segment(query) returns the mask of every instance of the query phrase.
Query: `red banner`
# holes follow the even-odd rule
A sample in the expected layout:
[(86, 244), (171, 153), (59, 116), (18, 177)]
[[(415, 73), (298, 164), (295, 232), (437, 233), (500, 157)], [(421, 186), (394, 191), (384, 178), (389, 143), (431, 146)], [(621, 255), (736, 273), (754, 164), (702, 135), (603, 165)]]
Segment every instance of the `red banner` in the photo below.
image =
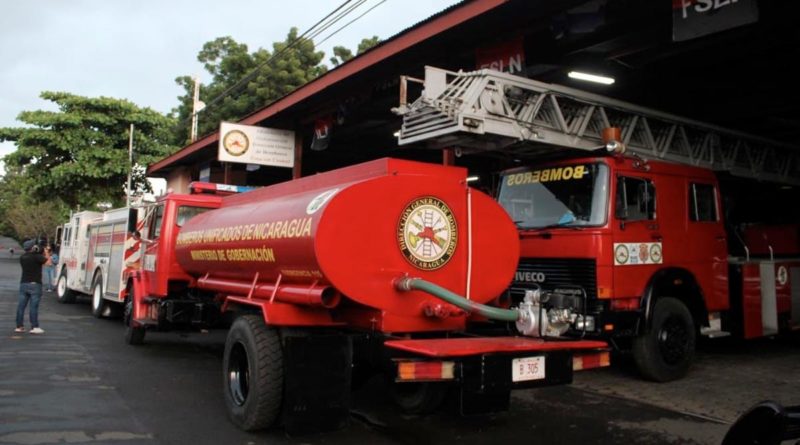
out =
[(523, 71), (525, 66), (525, 53), (522, 35), (511, 40), (487, 46), (481, 47), (476, 49), (476, 64), (479, 69), (487, 68), (510, 73), (519, 73)]

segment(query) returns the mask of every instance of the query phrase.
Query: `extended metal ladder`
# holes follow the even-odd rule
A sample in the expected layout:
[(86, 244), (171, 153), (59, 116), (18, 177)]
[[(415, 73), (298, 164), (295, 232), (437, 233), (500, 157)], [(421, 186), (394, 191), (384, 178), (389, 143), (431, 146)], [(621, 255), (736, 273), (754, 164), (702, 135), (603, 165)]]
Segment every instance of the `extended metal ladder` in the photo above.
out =
[(654, 110), (595, 94), (486, 69), (472, 72), (453, 72), (426, 66), (424, 81), (413, 79), (424, 84), (423, 94), (410, 105), (405, 102), (406, 77), (401, 78), (401, 103), (393, 111), (404, 118), (398, 139), (400, 145), (424, 141), (428, 147), (456, 147), (466, 151), (502, 150), (524, 155), (552, 151), (554, 146), (583, 150), (595, 150), (605, 146), (602, 136), (603, 129), (613, 127), (621, 128), (621, 141), (629, 150), (649, 159), (660, 159), (729, 172), (733, 175), (789, 184), (800, 185), (800, 148), (791, 145)]

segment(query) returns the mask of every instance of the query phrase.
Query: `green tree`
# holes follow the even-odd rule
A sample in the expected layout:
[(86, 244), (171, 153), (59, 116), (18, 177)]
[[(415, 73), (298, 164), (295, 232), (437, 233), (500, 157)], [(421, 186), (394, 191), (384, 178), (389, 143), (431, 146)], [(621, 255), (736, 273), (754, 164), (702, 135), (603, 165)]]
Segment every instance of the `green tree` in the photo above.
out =
[(53, 236), (55, 232), (55, 227), (60, 224), (67, 218), (69, 210), (57, 197), (46, 201), (39, 201), (24, 193), (24, 190), (31, 188), (26, 183), (31, 179), (18, 175), (19, 169), (13, 170), (7, 170), (0, 183), (0, 233), (7, 236), (11, 236), (19, 240), (41, 236)]
[(343, 46), (335, 46), (333, 49), (333, 56), (329, 60), (334, 66), (338, 66), (343, 63), (353, 58), (353, 54), (351, 50)]
[[(221, 121), (236, 121), (287, 94), (324, 73), (327, 68), (320, 64), (325, 54), (316, 50), (312, 41), (302, 40), (289, 47), (298, 37), (298, 29), (292, 27), (284, 41), (272, 44), (272, 52), (262, 48), (250, 53), (246, 44), (237, 43), (232, 37), (221, 37), (206, 43), (197, 57), (211, 76), (211, 82), (200, 86), (200, 100), (208, 104), (208, 108), (199, 115), (199, 137), (217, 130)], [(176, 142), (182, 144), (188, 142), (192, 108), (193, 84), (190, 76), (181, 76), (175, 80), (185, 91), (179, 98), (179, 106), (173, 110), (173, 115), (177, 117)], [(210, 103), (258, 67), (260, 67), (245, 85), (230, 93), (217, 103)], [(277, 54), (281, 55), (269, 61), (272, 56)]]
[[(0, 141), (16, 142), (17, 150), (3, 158), (7, 169), (15, 175), (14, 184), (20, 188), (20, 194), (39, 201), (59, 199), (70, 208), (80, 205), (83, 209), (91, 209), (101, 202), (108, 202), (117, 207), (125, 202), (125, 187), (128, 171), (128, 133), (130, 124), (134, 124), (134, 162), (139, 166), (146, 166), (173, 152), (177, 148), (169, 143), (172, 139), (173, 120), (149, 108), (141, 108), (126, 100), (103, 97), (89, 98), (63, 92), (42, 92), (41, 97), (56, 104), (58, 111), (24, 111), (16, 118), (27, 126), (16, 128), (0, 128)], [(135, 168), (133, 178), (134, 190), (149, 190), (143, 168)]]
[[(335, 67), (353, 58), (354, 57), (352, 51), (342, 46), (337, 46), (333, 48), (333, 56), (329, 60)], [(381, 42), (378, 36), (372, 36), (374, 37), (362, 39), (358, 46), (356, 55), (359, 55)]]
[(362, 39), (357, 48), (357, 55), (359, 55), (379, 44), (381, 40), (378, 36), (374, 36), (370, 38), (366, 38)]

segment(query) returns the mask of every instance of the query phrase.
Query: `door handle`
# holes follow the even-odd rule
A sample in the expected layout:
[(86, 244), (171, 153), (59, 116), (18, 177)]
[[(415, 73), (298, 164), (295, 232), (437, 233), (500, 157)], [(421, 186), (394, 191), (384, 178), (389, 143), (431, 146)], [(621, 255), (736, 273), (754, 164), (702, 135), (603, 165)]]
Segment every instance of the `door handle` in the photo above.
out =
[(651, 238), (655, 241), (660, 242), (662, 242), (663, 238), (660, 234), (656, 233), (652, 233), (654, 234), (651, 234)]
[(715, 237), (715, 240), (720, 241), (725, 241), (726, 239), (726, 237), (724, 236), (719, 236)]

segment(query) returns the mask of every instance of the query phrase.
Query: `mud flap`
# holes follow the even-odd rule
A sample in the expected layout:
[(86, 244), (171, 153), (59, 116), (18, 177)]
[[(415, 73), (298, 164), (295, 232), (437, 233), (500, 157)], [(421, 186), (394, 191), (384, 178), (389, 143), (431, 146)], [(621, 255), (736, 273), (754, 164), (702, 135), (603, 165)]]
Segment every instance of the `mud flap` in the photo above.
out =
[(284, 400), (282, 417), (285, 430), (289, 435), (298, 435), (339, 429), (347, 426), (349, 418), (353, 348), (351, 337), (343, 334), (331, 333), (322, 334), (303, 331), (285, 330), (283, 334), (284, 350)]
[(460, 379), (462, 383), (459, 396), (459, 410), (462, 415), (478, 415), (509, 410), (511, 390), (555, 385), (568, 384), (572, 382), (573, 373), (572, 364), (572, 353), (568, 351), (553, 351), (543, 354), (546, 360), (544, 378), (537, 380), (532, 380), (521, 382), (512, 382), (512, 360), (521, 356), (517, 354), (509, 354), (483, 355), (466, 359), (461, 366), (461, 374)]

